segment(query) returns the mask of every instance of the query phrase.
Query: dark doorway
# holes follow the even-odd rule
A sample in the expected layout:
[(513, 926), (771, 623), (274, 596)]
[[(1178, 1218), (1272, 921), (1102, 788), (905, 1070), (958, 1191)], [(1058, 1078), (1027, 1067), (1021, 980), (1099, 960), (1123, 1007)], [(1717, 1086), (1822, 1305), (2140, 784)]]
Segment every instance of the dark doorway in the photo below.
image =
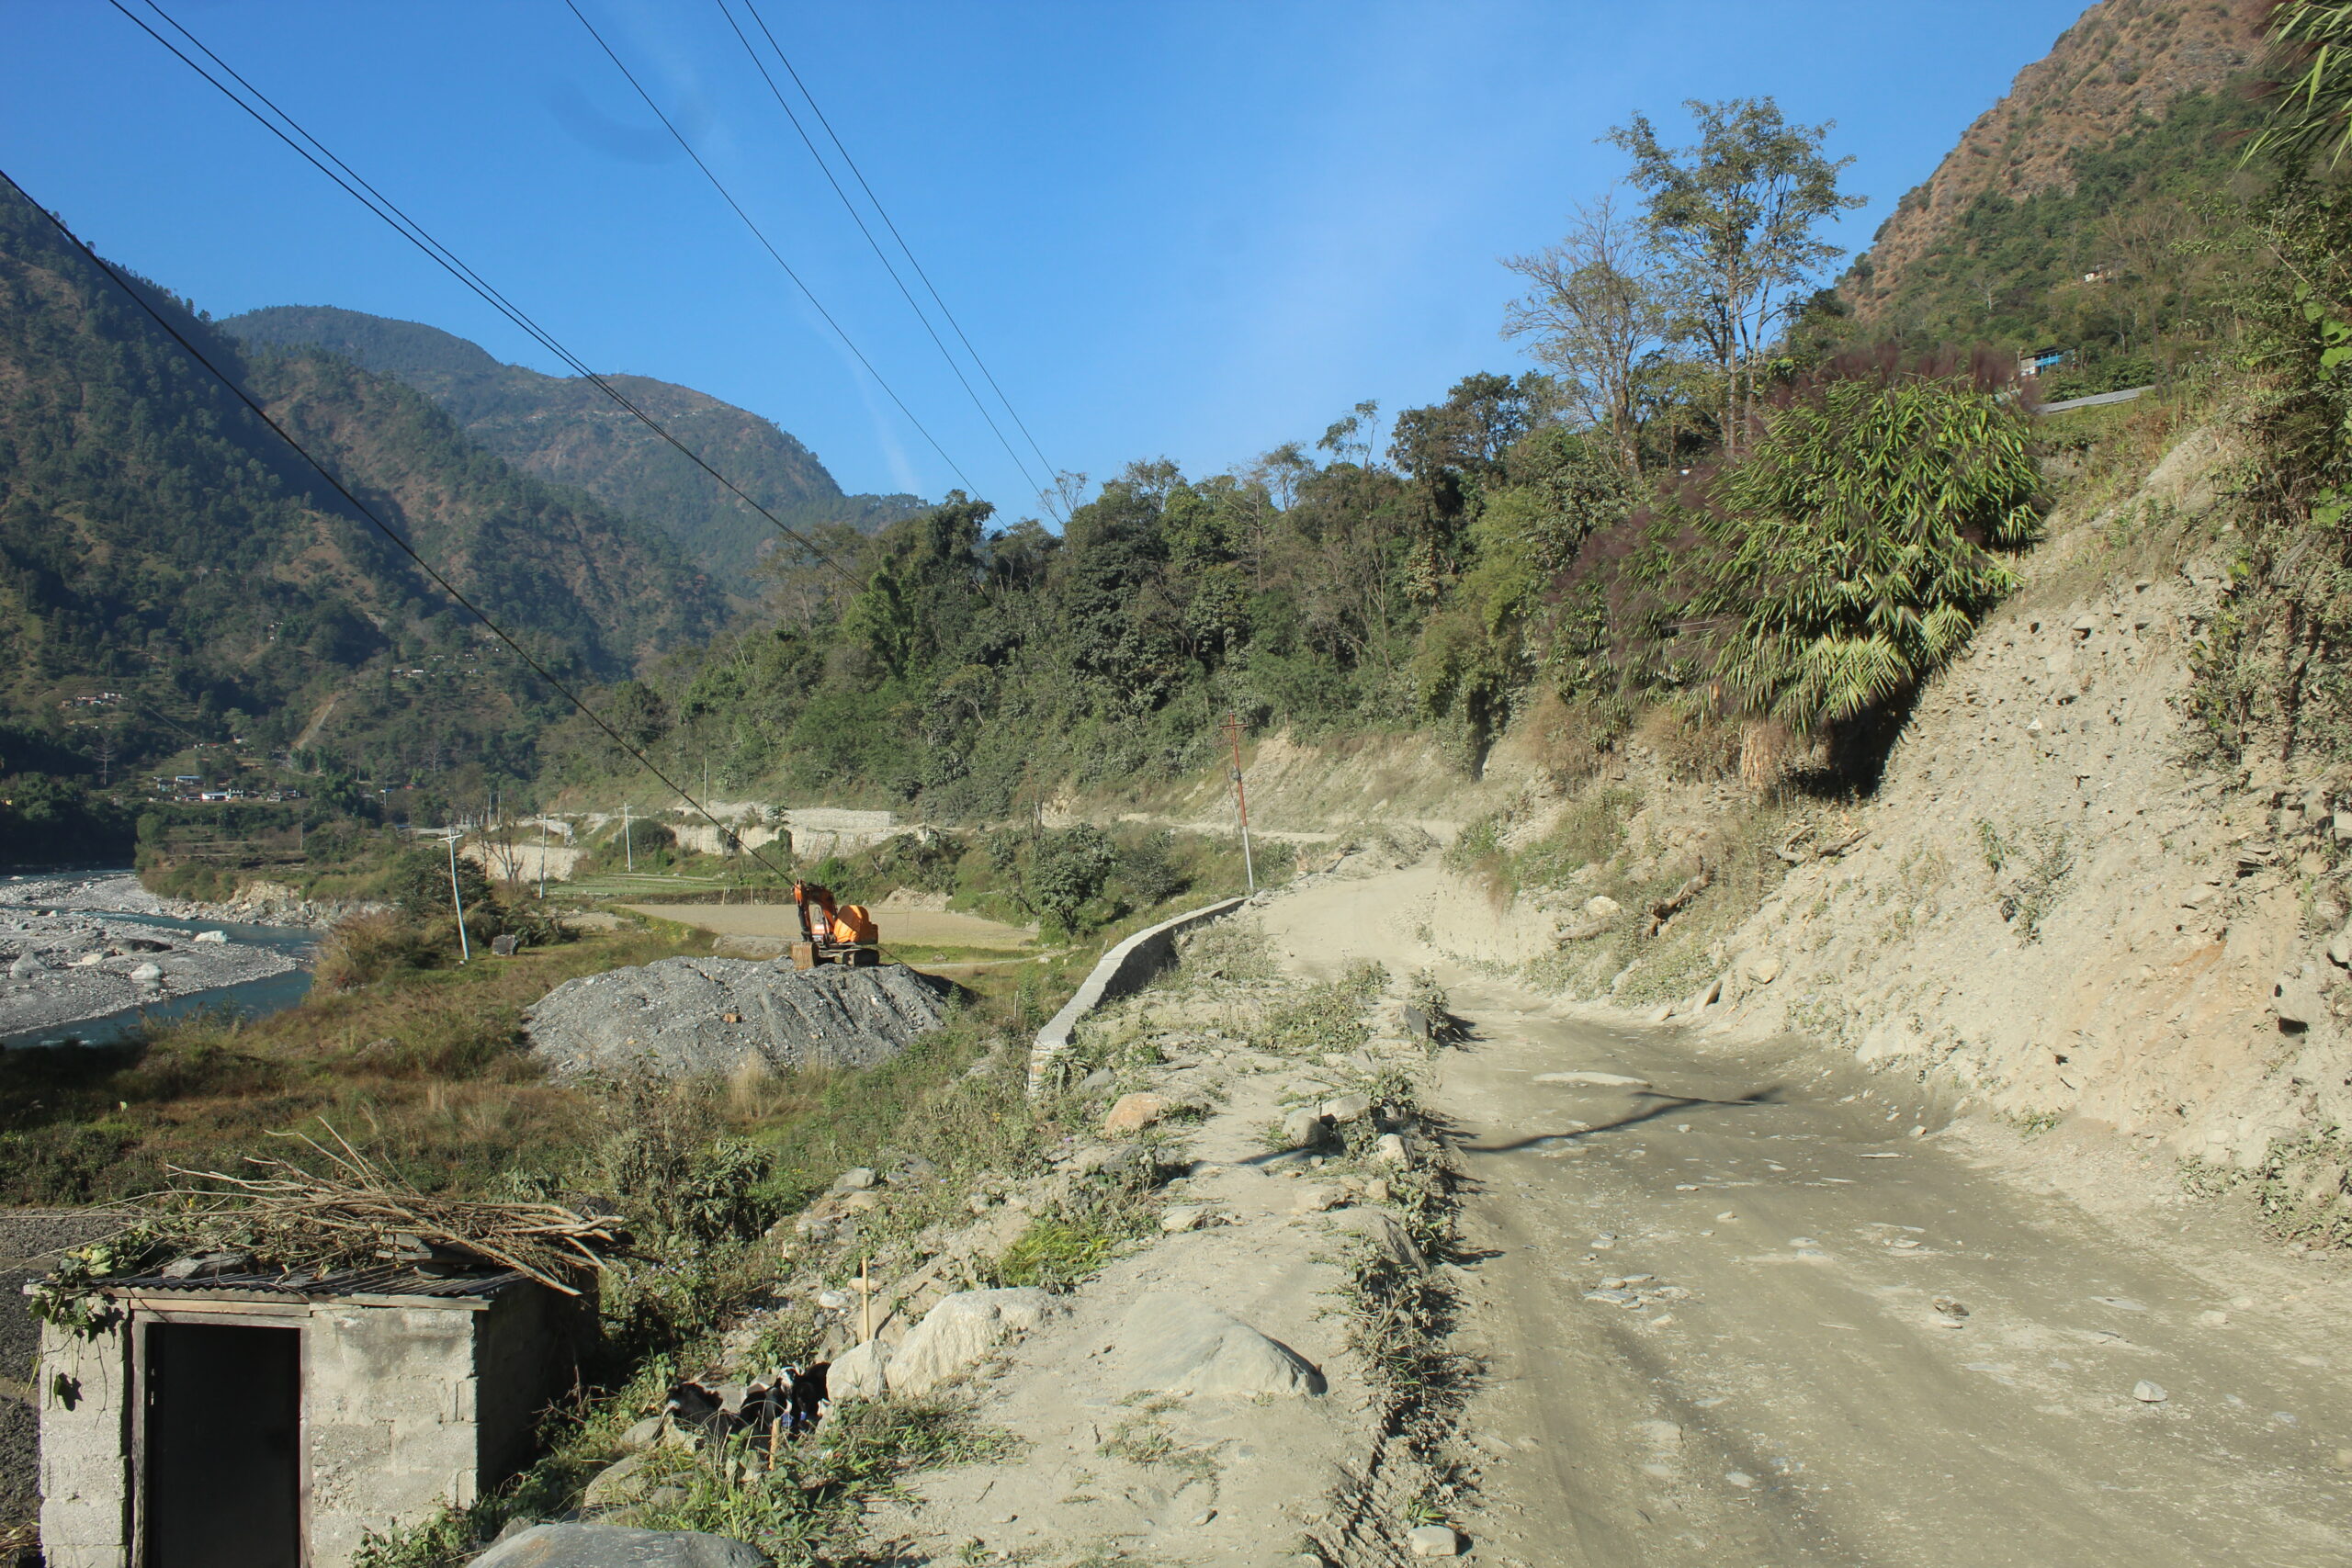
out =
[(147, 1328), (143, 1523), (143, 1568), (300, 1568), (300, 1329), (156, 1323)]

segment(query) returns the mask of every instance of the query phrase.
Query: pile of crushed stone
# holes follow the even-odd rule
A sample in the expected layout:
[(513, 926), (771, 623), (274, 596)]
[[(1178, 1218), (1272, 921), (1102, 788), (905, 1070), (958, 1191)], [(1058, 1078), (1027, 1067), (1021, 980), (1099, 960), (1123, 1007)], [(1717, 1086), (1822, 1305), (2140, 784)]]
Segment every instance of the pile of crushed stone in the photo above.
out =
[(888, 1059), (944, 1022), (954, 985), (899, 964), (855, 968), (831, 964), (797, 972), (787, 964), (721, 958), (678, 958), (584, 976), (556, 987), (525, 1017), (532, 1051), (558, 1078), (650, 1072), (661, 1077), (732, 1076), (746, 1069), (783, 1071), (808, 1065), (865, 1066)]

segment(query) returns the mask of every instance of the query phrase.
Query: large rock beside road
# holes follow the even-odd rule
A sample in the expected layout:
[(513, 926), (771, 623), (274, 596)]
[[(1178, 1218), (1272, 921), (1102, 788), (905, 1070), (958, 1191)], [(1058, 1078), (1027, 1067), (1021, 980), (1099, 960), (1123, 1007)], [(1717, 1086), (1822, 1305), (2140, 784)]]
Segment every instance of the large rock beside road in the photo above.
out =
[(473, 1561), (473, 1568), (768, 1568), (771, 1559), (745, 1542), (703, 1532), (644, 1530), (607, 1525), (563, 1523), (537, 1525), (504, 1540)]
[(1320, 1395), (1325, 1382), (1314, 1367), (1286, 1347), (1205, 1303), (1176, 1294), (1153, 1294), (1132, 1307), (1122, 1328), (1120, 1350), (1130, 1389), (1192, 1396), (1254, 1397)]
[(970, 1291), (953, 1294), (936, 1303), (890, 1356), (885, 1374), (890, 1393), (917, 1397), (982, 1361), (998, 1348), (1041, 1325), (1059, 1309), (1053, 1297), (1042, 1290), (1018, 1288)]
[(572, 979), (550, 992), (526, 1018), (533, 1052), (558, 1077), (646, 1072), (664, 1077), (734, 1075), (747, 1069), (782, 1071), (806, 1066), (865, 1066), (888, 1059), (943, 1023), (953, 986), (899, 964), (857, 968), (831, 964), (802, 972), (783, 964), (718, 958), (680, 958)]

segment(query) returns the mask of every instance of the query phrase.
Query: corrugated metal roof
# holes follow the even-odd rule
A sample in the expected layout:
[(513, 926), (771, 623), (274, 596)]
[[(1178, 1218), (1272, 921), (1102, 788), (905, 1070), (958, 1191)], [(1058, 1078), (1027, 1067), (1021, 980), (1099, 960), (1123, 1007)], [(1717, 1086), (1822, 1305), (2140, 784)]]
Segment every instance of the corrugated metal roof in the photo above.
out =
[(317, 1276), (296, 1273), (248, 1273), (183, 1279), (153, 1274), (104, 1280), (100, 1287), (110, 1292), (198, 1295), (255, 1294), (308, 1299), (386, 1295), (452, 1299), (488, 1297), (529, 1279), (514, 1269), (484, 1274), (432, 1275), (407, 1265), (390, 1264)]

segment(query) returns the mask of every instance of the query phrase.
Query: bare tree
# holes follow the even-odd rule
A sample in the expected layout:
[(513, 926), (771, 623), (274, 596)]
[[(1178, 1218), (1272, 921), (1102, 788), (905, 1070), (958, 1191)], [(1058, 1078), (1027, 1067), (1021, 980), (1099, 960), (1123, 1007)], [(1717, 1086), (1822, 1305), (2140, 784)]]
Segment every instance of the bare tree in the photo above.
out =
[(1528, 282), (1529, 292), (1505, 308), (1504, 336), (1534, 338), (1537, 356), (1558, 372), (1566, 400), (1589, 425), (1607, 432), (1624, 472), (1640, 473), (1638, 383), (1642, 368), (1667, 350), (1673, 315), (1642, 231), (1619, 213), (1613, 196), (1606, 196), (1574, 211), (1563, 240), (1536, 253), (1507, 258), (1501, 264)]

